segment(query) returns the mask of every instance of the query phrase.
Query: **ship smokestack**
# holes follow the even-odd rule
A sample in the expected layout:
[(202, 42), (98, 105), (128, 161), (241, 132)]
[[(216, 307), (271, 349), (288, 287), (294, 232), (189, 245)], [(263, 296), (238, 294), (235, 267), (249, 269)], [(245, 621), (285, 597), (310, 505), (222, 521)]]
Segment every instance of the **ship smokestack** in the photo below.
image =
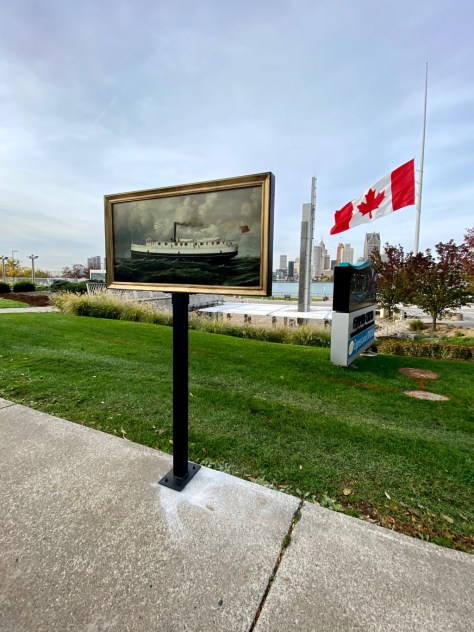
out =
[(173, 234), (172, 241), (175, 242), (177, 241), (177, 228), (178, 222), (173, 222)]

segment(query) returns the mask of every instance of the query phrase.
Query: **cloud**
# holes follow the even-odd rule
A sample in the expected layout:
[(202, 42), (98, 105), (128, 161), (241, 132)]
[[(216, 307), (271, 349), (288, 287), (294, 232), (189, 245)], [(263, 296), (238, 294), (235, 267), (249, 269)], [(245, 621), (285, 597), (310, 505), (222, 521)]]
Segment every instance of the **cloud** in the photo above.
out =
[[(281, 254), (299, 256), (301, 205), (309, 200), (312, 174), (318, 175), (315, 240), (324, 238), (334, 257), (338, 239), (328, 237), (334, 211), (389, 171), (414, 156), (419, 164), (425, 64), (429, 60), (430, 76), (421, 241), (426, 247), (453, 235), (458, 241), (472, 213), (474, 70), (474, 45), (470, 32), (474, 16), (472, 3), (442, 1), (421, 7), (406, 0), (378, 4), (296, 0), (274, 1), (270, 13), (267, 4), (242, 0), (238, 6), (206, 0), (201, 2), (153, 3), (144, 0), (97, 3), (34, 2), (25, 0), (1, 5), (0, 16), (0, 250), (38, 251), (44, 268), (84, 263), (90, 255), (104, 254), (103, 194), (224, 178), (272, 170), (276, 176), (274, 260)], [(370, 225), (388, 239), (412, 245), (415, 213), (408, 209), (400, 219), (386, 218)], [(360, 255), (365, 231), (361, 226), (344, 236)]]

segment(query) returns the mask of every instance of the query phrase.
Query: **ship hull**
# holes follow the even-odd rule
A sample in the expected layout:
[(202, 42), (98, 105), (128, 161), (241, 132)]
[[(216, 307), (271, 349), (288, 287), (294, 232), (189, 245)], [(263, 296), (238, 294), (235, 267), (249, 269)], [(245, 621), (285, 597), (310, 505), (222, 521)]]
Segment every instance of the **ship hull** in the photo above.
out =
[(131, 259), (147, 259), (174, 260), (178, 259), (182, 261), (187, 261), (191, 262), (196, 261), (207, 261), (219, 263), (227, 262), (236, 257), (237, 252), (219, 253), (167, 253), (158, 253), (150, 251), (141, 251), (131, 250)]

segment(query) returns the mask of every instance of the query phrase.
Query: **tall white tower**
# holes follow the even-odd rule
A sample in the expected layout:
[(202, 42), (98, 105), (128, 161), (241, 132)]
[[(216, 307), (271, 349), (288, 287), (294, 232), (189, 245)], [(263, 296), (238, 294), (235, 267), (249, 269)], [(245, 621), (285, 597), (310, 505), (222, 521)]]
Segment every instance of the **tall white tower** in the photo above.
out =
[(311, 276), (312, 268), (311, 264), (312, 248), (315, 218), (316, 192), (316, 178), (312, 177), (311, 202), (307, 204), (303, 204), (303, 209), (301, 227), (300, 258), (299, 284), (298, 303), (298, 311), (309, 312), (311, 303)]

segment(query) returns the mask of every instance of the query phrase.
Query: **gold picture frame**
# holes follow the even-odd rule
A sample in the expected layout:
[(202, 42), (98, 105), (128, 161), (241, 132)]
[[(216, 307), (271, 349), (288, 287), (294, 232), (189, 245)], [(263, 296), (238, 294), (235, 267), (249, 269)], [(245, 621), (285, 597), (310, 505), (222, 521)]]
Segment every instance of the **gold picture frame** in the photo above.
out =
[(275, 178), (271, 171), (253, 175), (104, 196), (106, 248), (106, 286), (113, 289), (261, 296), (271, 296), (274, 189)]

